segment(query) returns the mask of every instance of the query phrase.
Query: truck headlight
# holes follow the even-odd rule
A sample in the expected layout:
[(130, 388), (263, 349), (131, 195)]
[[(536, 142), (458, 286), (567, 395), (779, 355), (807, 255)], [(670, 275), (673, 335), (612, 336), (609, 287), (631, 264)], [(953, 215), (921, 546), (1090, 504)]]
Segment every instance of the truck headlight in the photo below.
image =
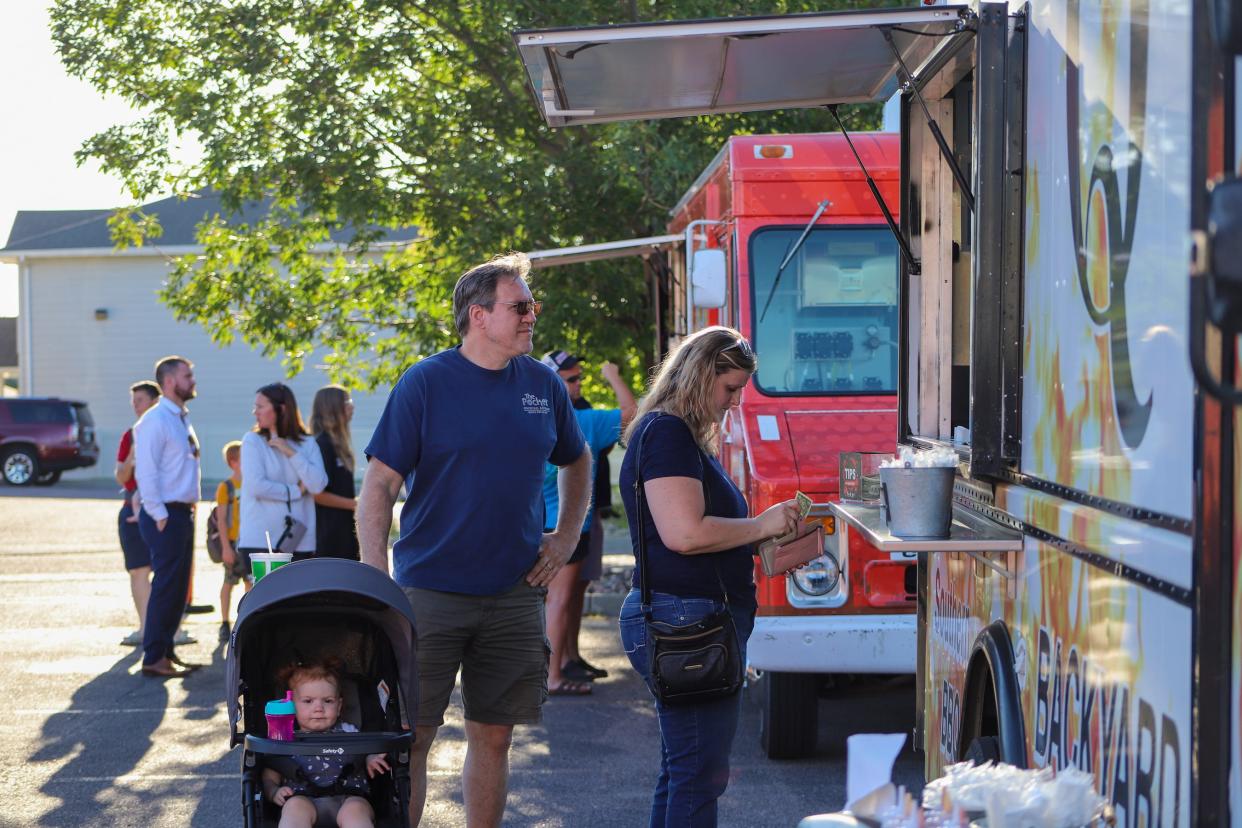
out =
[(835, 590), (840, 578), (840, 569), (839, 564), (834, 555), (828, 553), (812, 561), (800, 569), (795, 570), (792, 574), (794, 585), (802, 592), (807, 595), (816, 597), (826, 595)]

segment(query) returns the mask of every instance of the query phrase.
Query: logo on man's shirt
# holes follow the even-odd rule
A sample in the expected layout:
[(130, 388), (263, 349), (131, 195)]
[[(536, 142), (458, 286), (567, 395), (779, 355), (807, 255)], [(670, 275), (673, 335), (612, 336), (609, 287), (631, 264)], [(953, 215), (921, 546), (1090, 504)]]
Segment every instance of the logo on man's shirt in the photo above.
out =
[(549, 400), (545, 398), (540, 398), (530, 393), (522, 395), (522, 406), (524, 411), (529, 414), (547, 414), (550, 410)]

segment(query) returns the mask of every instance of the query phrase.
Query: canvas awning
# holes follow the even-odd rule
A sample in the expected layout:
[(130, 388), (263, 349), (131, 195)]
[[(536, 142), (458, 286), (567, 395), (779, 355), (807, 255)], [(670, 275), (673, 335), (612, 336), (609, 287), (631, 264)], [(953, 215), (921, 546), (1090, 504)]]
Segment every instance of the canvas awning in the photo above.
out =
[(531, 261), (532, 268), (537, 269), (584, 262), (633, 256), (645, 256), (661, 248), (684, 243), (684, 237), (680, 234), (646, 237), (545, 250), (531, 251), (526, 254)]
[(513, 34), (542, 114), (549, 125), (556, 126), (888, 100), (900, 87), (896, 53), (914, 75), (948, 38), (962, 31), (970, 14), (969, 6), (956, 5), (909, 9), (805, 14), (716, 20), (520, 31)]

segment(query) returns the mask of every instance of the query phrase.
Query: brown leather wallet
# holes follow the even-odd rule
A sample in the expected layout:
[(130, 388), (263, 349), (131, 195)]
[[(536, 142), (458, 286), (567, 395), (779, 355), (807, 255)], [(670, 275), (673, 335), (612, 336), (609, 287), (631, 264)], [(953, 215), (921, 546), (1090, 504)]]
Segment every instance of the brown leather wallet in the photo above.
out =
[(818, 521), (800, 527), (793, 533), (779, 538), (766, 541), (759, 546), (758, 553), (764, 574), (770, 577), (784, 573), (823, 555), (823, 524)]

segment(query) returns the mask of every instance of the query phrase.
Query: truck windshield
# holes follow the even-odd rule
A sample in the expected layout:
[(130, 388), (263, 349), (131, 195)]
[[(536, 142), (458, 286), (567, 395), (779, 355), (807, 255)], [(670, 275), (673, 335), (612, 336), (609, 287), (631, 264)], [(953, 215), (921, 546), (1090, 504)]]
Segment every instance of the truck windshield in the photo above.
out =
[(785, 269), (763, 322), (759, 321), (760, 310), (771, 289), (779, 265), (803, 229), (784, 227), (759, 229), (750, 238), (751, 306), (759, 365), (756, 381), (762, 391), (772, 394), (840, 394), (895, 393), (897, 376), (897, 246), (887, 228), (838, 227), (814, 229)]

